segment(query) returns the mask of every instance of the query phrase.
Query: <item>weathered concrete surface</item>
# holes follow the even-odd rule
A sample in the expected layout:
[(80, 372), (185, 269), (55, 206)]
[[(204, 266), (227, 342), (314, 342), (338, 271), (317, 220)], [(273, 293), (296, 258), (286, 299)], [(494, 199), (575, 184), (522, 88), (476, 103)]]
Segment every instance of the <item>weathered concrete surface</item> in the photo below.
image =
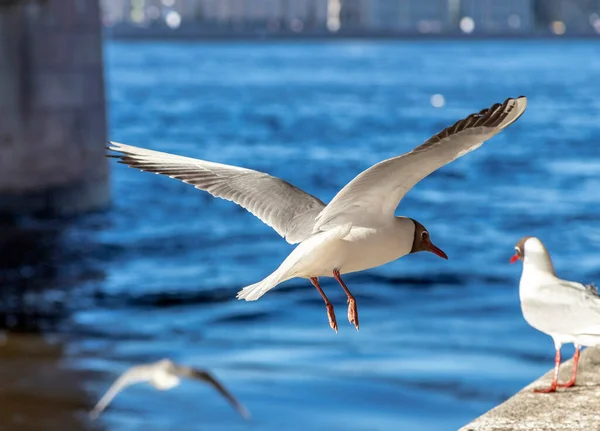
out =
[[(588, 348), (583, 351), (580, 361), (577, 382), (577, 386), (566, 389), (561, 389), (557, 392), (552, 394), (536, 394), (531, 392), (533, 388), (549, 386), (552, 378), (552, 370), (525, 388), (508, 400), (464, 427), (459, 431), (505, 431), (520, 430), (551, 431), (558, 430), (562, 431), (581, 430), (591, 431), (600, 430), (600, 348)], [(560, 369), (559, 382), (565, 382), (569, 380), (571, 375), (572, 359), (562, 365)]]
[(18, 2), (8, 6), (0, 4), (0, 214), (47, 213), (69, 214), (103, 206), (109, 201), (108, 167), (105, 155), (106, 123), (99, 2), (86, 0), (45, 0)]

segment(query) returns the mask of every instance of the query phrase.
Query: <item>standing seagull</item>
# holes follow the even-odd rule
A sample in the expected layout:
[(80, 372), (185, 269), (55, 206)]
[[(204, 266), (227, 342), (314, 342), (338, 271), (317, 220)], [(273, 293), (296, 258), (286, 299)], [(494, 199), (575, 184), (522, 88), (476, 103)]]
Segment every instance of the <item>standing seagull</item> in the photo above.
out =
[[(550, 388), (536, 389), (533, 392), (542, 393), (555, 392), (558, 387), (568, 388), (575, 384), (580, 351), (581, 346), (600, 345), (600, 297), (597, 290), (594, 286), (563, 280), (557, 277), (548, 251), (537, 237), (523, 237), (515, 247), (516, 254), (511, 258), (510, 264), (522, 259), (523, 268), (519, 287), (521, 306), (525, 320), (534, 328), (552, 337), (555, 345), (556, 353), (553, 379)], [(561, 358), (561, 346), (567, 343), (574, 343), (575, 351), (571, 380), (564, 384), (558, 384), (558, 375)]]
[(123, 373), (113, 384), (90, 413), (92, 418), (97, 418), (119, 392), (130, 385), (145, 382), (150, 382), (157, 390), (168, 390), (178, 385), (183, 377), (205, 382), (211, 385), (224, 396), (245, 419), (249, 419), (250, 415), (246, 408), (236, 400), (234, 396), (218, 381), (207, 371), (195, 369), (190, 367), (177, 365), (167, 358), (154, 363), (134, 366)]
[(327, 309), (330, 326), (337, 332), (337, 325), (333, 306), (319, 285), (318, 277), (334, 277), (344, 290), (348, 298), (348, 320), (359, 329), (359, 322), (355, 298), (341, 279), (341, 274), (365, 270), (382, 265), (410, 253), (429, 251), (447, 260), (446, 254), (432, 243), (425, 227), (414, 219), (394, 216), (395, 210), (402, 198), (413, 186), (433, 172), (461, 156), (479, 147), (486, 141), (517, 120), (526, 109), (527, 101), (525, 97), (510, 98), (478, 113), (472, 114), (445, 129), (408, 153), (378, 163), (358, 175), (338, 193), (328, 205), (284, 180), (253, 170), (164, 153), (112, 142), (108, 148), (122, 154), (115, 156), (128, 166), (178, 179), (219, 197), (239, 204), (274, 229), (291, 244), (300, 243), (274, 272), (258, 283), (245, 287), (236, 297), (250, 301), (256, 300), (282, 282), (297, 277), (308, 278), (322, 296)]

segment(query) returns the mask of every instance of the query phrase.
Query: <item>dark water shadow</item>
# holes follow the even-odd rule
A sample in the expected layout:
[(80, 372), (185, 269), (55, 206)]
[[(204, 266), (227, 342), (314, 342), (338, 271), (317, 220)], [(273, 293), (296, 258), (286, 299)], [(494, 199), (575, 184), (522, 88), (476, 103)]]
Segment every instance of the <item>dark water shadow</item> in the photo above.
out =
[(51, 292), (60, 288), (58, 257), (61, 253), (60, 249), (62, 226), (55, 223), (44, 224), (34, 223), (26, 227), (16, 223), (2, 222), (0, 230), (0, 328), (23, 332), (41, 332), (55, 330), (58, 322), (67, 317), (68, 313), (61, 301), (50, 300)]
[[(95, 400), (90, 399), (84, 388), (91, 377), (88, 371), (75, 369), (70, 363), (67, 337), (61, 335), (75, 309), (80, 306), (81, 300), (77, 299), (83, 291), (81, 287), (91, 280), (103, 279), (104, 275), (84, 254), (85, 242), (75, 242), (65, 239), (73, 220), (60, 221), (49, 220), (45, 221), (0, 221), (0, 330), (4, 333), (0, 344), (0, 408), (0, 430), (40, 430), (44, 429), (85, 430), (99, 430), (104, 428), (88, 420), (87, 412)], [(52, 337), (46, 334), (59, 334)]]
[(53, 332), (60, 330), (61, 322), (65, 322), (74, 310), (82, 307), (86, 299), (83, 294), (91, 283), (103, 282), (105, 274), (98, 259), (98, 252), (95, 248), (94, 229), (76, 230), (83, 219), (66, 220), (26, 220), (12, 221), (0, 220), (0, 328), (20, 332), (34, 333)]

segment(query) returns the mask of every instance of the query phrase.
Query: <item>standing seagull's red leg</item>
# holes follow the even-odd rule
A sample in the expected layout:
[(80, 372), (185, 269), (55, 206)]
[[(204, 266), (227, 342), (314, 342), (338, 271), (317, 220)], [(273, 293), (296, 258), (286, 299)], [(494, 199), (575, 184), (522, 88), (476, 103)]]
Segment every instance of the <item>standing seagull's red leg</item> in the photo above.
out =
[(356, 300), (343, 281), (340, 276), (340, 272), (335, 268), (333, 272), (334, 277), (339, 283), (342, 287), (347, 295), (348, 299), (348, 319), (350, 323), (354, 324), (357, 330), (359, 330), (359, 324)]
[(335, 315), (333, 306), (329, 300), (320, 286), (317, 277), (311, 277), (310, 280), (312, 284), (313, 284), (320, 294), (325, 302), (327, 310), (330, 327), (337, 332), (338, 328)]
[(574, 386), (576, 381), (576, 377), (578, 364), (580, 353), (580, 347), (579, 345), (575, 345), (575, 352), (573, 358), (573, 364), (572, 375), (571, 380), (570, 380), (566, 383), (562, 384), (558, 384), (558, 387), (564, 388), (568, 388)]
[(552, 382), (550, 387), (541, 389), (534, 389), (533, 392), (536, 393), (546, 393), (555, 392), (558, 386), (558, 375), (561, 358), (560, 348), (556, 348), (555, 364), (554, 373)]

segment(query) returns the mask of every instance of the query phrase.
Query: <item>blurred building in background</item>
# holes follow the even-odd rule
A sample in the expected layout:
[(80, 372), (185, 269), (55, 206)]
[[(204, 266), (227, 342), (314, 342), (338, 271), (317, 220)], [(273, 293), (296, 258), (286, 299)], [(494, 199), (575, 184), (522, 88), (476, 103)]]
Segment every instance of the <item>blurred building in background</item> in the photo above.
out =
[(535, 4), (534, 14), (539, 26), (548, 28), (550, 32), (560, 35), (565, 34), (583, 35), (592, 34), (600, 34), (600, 0), (553, 0), (549, 1), (537, 0)]
[(328, 5), (327, 0), (102, 0), (102, 5), (105, 12), (103, 22), (108, 27), (123, 25), (151, 28), (163, 27), (181, 31), (191, 27), (209, 32), (223, 31), (263, 30), (273, 32), (284, 31), (298, 33), (308, 30), (325, 30), (327, 21)]
[(436, 0), (426, 1), (410, 0), (406, 1), (374, 0), (370, 1), (364, 0), (364, 20), (367, 31), (378, 32), (419, 33), (439, 33), (451, 30), (453, 27), (450, 15), (450, 3), (446, 0)]
[(517, 32), (524, 33), (531, 33), (535, 31), (533, 16), (533, 0), (505, 0), (501, 1), (491, 0), (459, 0), (452, 2), (458, 5), (459, 27), (462, 31), (471, 31), (476, 33), (493, 34), (508, 34)]
[(169, 34), (217, 36), (261, 34), (307, 36), (315, 35), (392, 36), (448, 35), (507, 36), (552, 35), (600, 35), (600, 0), (101, 0), (104, 13), (104, 23), (114, 35), (124, 34), (133, 29), (133, 34)]

